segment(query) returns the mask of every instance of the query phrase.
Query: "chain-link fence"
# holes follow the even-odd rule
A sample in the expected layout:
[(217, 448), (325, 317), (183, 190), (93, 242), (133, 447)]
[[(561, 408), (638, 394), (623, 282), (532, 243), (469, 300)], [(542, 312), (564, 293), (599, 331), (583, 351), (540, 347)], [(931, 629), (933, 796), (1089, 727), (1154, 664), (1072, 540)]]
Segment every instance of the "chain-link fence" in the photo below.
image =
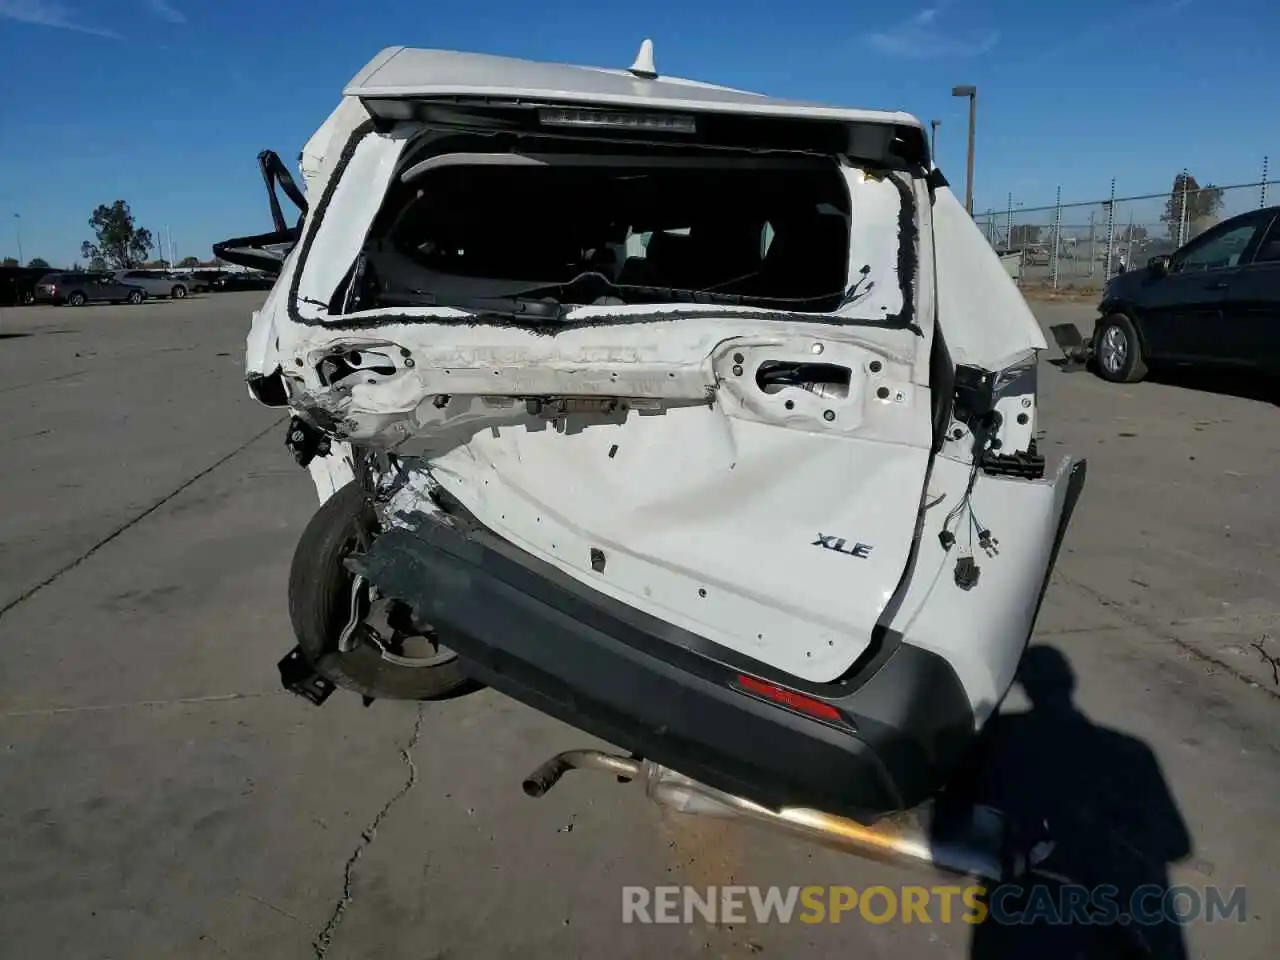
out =
[(1097, 289), (1118, 272), (1145, 264), (1154, 256), (1170, 254), (1183, 244), (1222, 220), (1267, 205), (1270, 186), (1272, 202), (1280, 201), (1280, 191), (1269, 179), (1242, 185), (1194, 187), (1194, 180), (1185, 174), (1177, 178), (1173, 190), (1165, 193), (1126, 197), (1114, 197), (1092, 202), (1058, 202), (1051, 206), (1026, 207), (1010, 198), (1005, 209), (975, 213), (975, 220), (993, 246), (1000, 254), (1017, 254), (1017, 277), (1022, 286), (1044, 286), (1054, 289)]

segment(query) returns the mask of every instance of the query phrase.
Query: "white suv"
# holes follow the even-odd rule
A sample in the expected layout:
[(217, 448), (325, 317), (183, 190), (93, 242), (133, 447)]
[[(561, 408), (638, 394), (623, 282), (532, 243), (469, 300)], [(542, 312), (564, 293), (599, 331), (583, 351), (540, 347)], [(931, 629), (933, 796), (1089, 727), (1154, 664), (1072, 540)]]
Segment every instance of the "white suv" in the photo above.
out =
[(1036, 448), (1036, 354), (1047, 346), (1036, 320), (985, 238), (931, 162), (922, 125), (911, 115), (798, 103), (657, 75), (645, 50), (630, 71), (589, 68), (396, 47), (380, 54), (348, 85), (341, 103), (301, 152), (306, 218), (248, 337), (247, 381), (259, 401), (293, 410), (288, 443), (313, 473), (322, 503), (296, 550), (289, 600), (299, 647), (282, 666), (289, 687), (319, 698), (332, 683), (375, 697), (439, 697), (472, 676), (665, 767), (766, 805), (800, 804), (862, 816), (915, 804), (935, 791), (1007, 692), (1026, 643), (1084, 471), (1067, 459), (1048, 472)]

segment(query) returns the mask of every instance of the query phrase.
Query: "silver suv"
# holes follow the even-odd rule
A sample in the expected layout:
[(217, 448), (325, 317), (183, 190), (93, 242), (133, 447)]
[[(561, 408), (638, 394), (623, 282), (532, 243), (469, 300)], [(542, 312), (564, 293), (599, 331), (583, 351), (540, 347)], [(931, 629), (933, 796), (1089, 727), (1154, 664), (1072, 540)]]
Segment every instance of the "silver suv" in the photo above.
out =
[(133, 269), (114, 272), (114, 278), (121, 283), (142, 287), (149, 297), (170, 297), (174, 299), (183, 299), (188, 295), (190, 288), (188, 279), (158, 270)]

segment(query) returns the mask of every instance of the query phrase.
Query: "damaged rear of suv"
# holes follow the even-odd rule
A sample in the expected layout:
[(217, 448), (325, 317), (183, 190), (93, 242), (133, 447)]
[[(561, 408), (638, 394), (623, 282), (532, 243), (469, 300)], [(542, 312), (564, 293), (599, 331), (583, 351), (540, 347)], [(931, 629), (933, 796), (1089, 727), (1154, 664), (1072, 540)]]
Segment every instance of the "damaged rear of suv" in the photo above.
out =
[[(645, 52), (630, 72), (539, 64), (468, 54), (391, 48), (372, 60), (301, 154), (306, 213), (297, 227), (258, 239), (282, 254), (279, 276), (248, 336), (248, 382), (259, 401), (292, 410), (289, 444), (314, 477), (322, 504), (296, 550), (289, 601), (299, 646), (282, 665), (288, 685), (320, 701), (338, 684), (372, 698), (439, 698), (477, 680), (623, 748), (614, 773), (645, 763), (761, 809), (812, 808), (866, 823), (934, 796), (1012, 683), (1084, 471), (1066, 459), (1048, 475), (1036, 445), (1036, 355), (1046, 344), (1023, 299), (930, 160), (919, 122), (908, 116), (788, 102), (656, 75)], [(536, 795), (559, 774), (543, 771), (525, 786)]]

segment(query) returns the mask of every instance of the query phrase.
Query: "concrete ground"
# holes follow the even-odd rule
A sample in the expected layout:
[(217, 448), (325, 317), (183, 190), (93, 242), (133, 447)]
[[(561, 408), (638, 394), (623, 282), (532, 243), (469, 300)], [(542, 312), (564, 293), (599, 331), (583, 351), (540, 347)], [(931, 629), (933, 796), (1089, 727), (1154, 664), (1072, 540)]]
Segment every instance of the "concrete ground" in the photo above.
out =
[[(284, 450), (281, 417), (249, 400), (241, 381), (242, 345), (256, 296), (233, 294), (129, 307), (0, 310), (0, 957), (372, 958), (543, 957), (996, 957), (1001, 944), (961, 921), (870, 924), (853, 912), (839, 924), (622, 925), (622, 886), (667, 884), (852, 885), (937, 883), (937, 878), (827, 852), (743, 827), (664, 815), (634, 786), (578, 774), (538, 802), (523, 797), (518, 782), (537, 761), (587, 738), (491, 692), (425, 706), (335, 696), (322, 710), (277, 690), (275, 662), (292, 645), (285, 607), (286, 570), (295, 540), (315, 503), (309, 480)], [(1280, 855), (1276, 653), (1280, 594), (1277, 407), (1184, 380), (1119, 386), (1045, 365), (1041, 379), (1047, 452), (1086, 455), (1090, 476), (1041, 615), (1032, 655), (1047, 680), (1005, 706), (1019, 792), (1040, 797), (1101, 881), (1124, 882), (1136, 857), (1140, 876), (1193, 886), (1247, 887), (1245, 922), (1193, 923), (1166, 943), (1162, 956), (1273, 957)], [(1038, 306), (1044, 322), (1088, 318), (1087, 303)], [(1020, 952), (1048, 956), (1062, 931)]]

